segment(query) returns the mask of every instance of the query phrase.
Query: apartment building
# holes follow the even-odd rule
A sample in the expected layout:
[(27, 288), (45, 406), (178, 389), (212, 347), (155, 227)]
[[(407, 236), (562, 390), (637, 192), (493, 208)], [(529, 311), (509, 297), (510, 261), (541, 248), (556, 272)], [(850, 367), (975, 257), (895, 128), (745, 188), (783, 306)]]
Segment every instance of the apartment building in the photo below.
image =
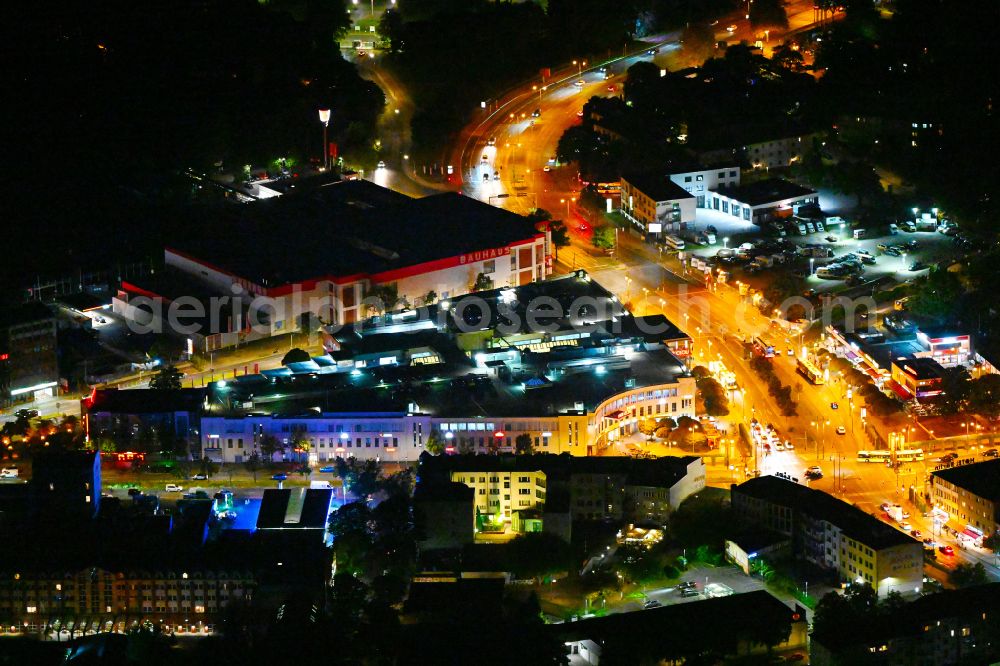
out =
[(249, 601), (256, 586), (255, 578), (247, 571), (225, 569), (129, 570), (116, 571), (94, 568), (63, 572), (37, 572), (26, 566), (21, 570), (0, 572), (0, 617), (3, 625), (15, 628), (16, 633), (46, 634), (65, 630), (80, 635), (102, 631), (123, 632), (139, 615), (163, 625), (165, 631), (192, 634), (212, 633), (225, 606), (233, 600)]
[(810, 663), (816, 666), (852, 666), (861, 663), (878, 665), (905, 664), (935, 665), (942, 664), (992, 664), (1000, 660), (1000, 645), (996, 638), (1000, 619), (996, 602), (1000, 584), (992, 583), (987, 585), (945, 591), (918, 598), (896, 609), (889, 615), (860, 617), (849, 626), (840, 626), (834, 635), (813, 635), (810, 647)]
[(820, 491), (774, 476), (762, 476), (731, 487), (733, 509), (738, 521), (777, 532), (791, 537), (793, 554), (834, 573), (843, 582), (868, 584), (882, 597), (893, 591), (911, 595), (921, 591), (923, 578), (923, 548), (919, 541), (849, 504)]
[(997, 532), (1000, 528), (1000, 466), (1000, 459), (933, 471), (930, 476), (930, 492), (935, 508), (946, 513), (951, 527), (974, 541)]

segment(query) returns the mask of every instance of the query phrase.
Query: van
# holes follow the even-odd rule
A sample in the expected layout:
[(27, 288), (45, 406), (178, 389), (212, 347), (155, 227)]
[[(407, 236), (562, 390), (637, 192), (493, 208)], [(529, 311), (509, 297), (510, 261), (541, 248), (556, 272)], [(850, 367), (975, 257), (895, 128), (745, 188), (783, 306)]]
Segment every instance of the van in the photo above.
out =
[(854, 240), (858, 240), (863, 239), (867, 237), (867, 233), (865, 229), (855, 229), (853, 232), (853, 236)]
[(907, 220), (902, 223), (902, 229), (907, 232), (911, 233), (916, 232), (917, 229), (915, 223), (912, 221)]
[(890, 223), (889, 226), (889, 231), (890, 235), (898, 235), (899, 231), (899, 229), (898, 225), (894, 223)]
[(677, 250), (683, 250), (685, 247), (685, 241), (677, 236), (673, 235), (668, 235), (664, 240), (664, 244), (669, 248)]

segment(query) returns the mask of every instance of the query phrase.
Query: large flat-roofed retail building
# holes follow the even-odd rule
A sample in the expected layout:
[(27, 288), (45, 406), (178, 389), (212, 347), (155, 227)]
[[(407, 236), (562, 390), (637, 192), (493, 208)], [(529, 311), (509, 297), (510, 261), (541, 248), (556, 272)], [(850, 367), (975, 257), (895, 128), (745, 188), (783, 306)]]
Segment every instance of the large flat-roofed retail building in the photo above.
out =
[(432, 434), (453, 451), (492, 453), (515, 451), (519, 435), (529, 436), (535, 451), (579, 455), (595, 454), (636, 431), (639, 419), (695, 416), (695, 382), (673, 350), (687, 350), (689, 338), (663, 317), (634, 317), (612, 295), (582, 272), (569, 276), (450, 299), (430, 308), (384, 315), (339, 332), (332, 352), (277, 370), (212, 384), (201, 424), (202, 454), (218, 461), (239, 462), (260, 449), (261, 438), (272, 434), (291, 455), (306, 452), (315, 462), (344, 457), (414, 460), (425, 450)]
[[(230, 298), (216, 325), (198, 340), (203, 353), (246, 340), (251, 327), (255, 338), (300, 330), (304, 317), (336, 325), (360, 321), (379, 309), (364, 300), (372, 295), (394, 294), (398, 304), (417, 306), (484, 288), (521, 286), (546, 277), (552, 272), (547, 225), (452, 192), (414, 199), (364, 180), (336, 182), (253, 203), (199, 209), (195, 214), (204, 219), (204, 234), (180, 236), (165, 252), (166, 270), (174, 277), (165, 285), (124, 283), (114, 305), (126, 317), (137, 301), (148, 308), (147, 299), (175, 302), (187, 291), (205, 306), (212, 296)], [(268, 298), (268, 308), (254, 307), (256, 297)], [(196, 291), (183, 284), (192, 279), (201, 286)]]

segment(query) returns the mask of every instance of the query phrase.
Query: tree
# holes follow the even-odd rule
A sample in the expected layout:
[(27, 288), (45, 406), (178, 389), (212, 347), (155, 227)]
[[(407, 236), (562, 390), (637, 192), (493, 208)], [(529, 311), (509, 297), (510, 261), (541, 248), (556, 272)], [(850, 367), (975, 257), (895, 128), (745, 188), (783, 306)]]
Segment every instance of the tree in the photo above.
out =
[(348, 489), (358, 497), (366, 497), (378, 491), (379, 487), (380, 466), (378, 462), (372, 459), (361, 461), (355, 458), (345, 459), (338, 457), (335, 461), (336, 472)]
[(682, 47), (681, 54), (688, 66), (699, 66), (713, 56), (716, 45), (715, 34), (711, 26), (701, 23), (691, 23), (684, 29), (681, 39)]
[(530, 434), (526, 433), (521, 433), (515, 439), (515, 452), (520, 455), (530, 455), (534, 453), (533, 444), (533, 440)]
[(267, 463), (273, 462), (274, 455), (279, 451), (283, 450), (283, 445), (273, 434), (265, 434), (261, 436), (258, 444), (263, 460)]
[(774, 50), (772, 56), (773, 61), (783, 68), (792, 71), (801, 71), (804, 66), (804, 62), (803, 57), (800, 51), (792, 48), (790, 43), (786, 42)]
[(149, 388), (157, 390), (179, 390), (182, 386), (183, 374), (174, 365), (163, 365), (149, 381)]
[(261, 467), (261, 458), (258, 452), (254, 451), (253, 450), (247, 458), (244, 464), (245, 468), (252, 474), (252, 476), (255, 483), (257, 479), (257, 473)]
[(286, 366), (292, 363), (308, 362), (311, 358), (309, 353), (299, 348), (293, 348), (286, 353), (282, 359), (282, 365)]
[(433, 290), (429, 290), (428, 292), (421, 297), (422, 305), (428, 306), (434, 303), (438, 300), (438, 296), (437, 292)]
[(390, 54), (397, 54), (402, 50), (404, 41), (405, 25), (399, 12), (391, 8), (387, 8), (384, 12), (379, 22), (378, 29), (379, 34), (388, 42)]
[(595, 248), (609, 251), (614, 249), (615, 243), (615, 232), (614, 227), (606, 224), (602, 224), (593, 228), (592, 244)]
[(962, 366), (942, 368), (941, 375), (941, 392), (937, 403), (942, 413), (949, 414), (954, 414), (964, 410), (971, 391), (971, 385), (968, 371)]
[(1000, 416), (1000, 375), (990, 373), (972, 380), (969, 387), (968, 405), (970, 410), (989, 419), (994, 419)]
[(658, 426), (656, 420), (652, 418), (644, 418), (639, 420), (637, 426), (640, 433), (646, 436), (647, 440), (651, 440)]
[(572, 554), (569, 545), (559, 537), (545, 532), (531, 532), (516, 538), (509, 543), (510, 563), (512, 568), (519, 576), (536, 577), (566, 571), (572, 562)]
[(946, 269), (932, 269), (927, 277), (917, 283), (907, 302), (907, 309), (916, 314), (941, 320), (952, 318), (957, 312), (964, 289), (958, 276)]
[(402, 300), (399, 295), (397, 283), (394, 282), (370, 286), (365, 299), (368, 303), (369, 309), (379, 313), (383, 313), (388, 312), (395, 308)]
[(750, 5), (749, 13), (751, 26), (755, 29), (760, 30), (769, 30), (786, 29), (788, 26), (788, 19), (783, 0), (755, 0)]
[(478, 273), (472, 286), (471, 291), (484, 291), (493, 289), (494, 284), (493, 279), (484, 273)]
[(978, 562), (974, 565), (966, 564), (965, 563), (959, 564), (949, 573), (949, 581), (957, 587), (961, 588), (987, 584), (988, 578), (984, 566)]
[(566, 227), (564, 223), (560, 221), (553, 221), (550, 225), (550, 235), (552, 244), (555, 249), (555, 259), (558, 260), (558, 249), (569, 246), (571, 241)]
[(438, 430), (434, 429), (430, 433), (425, 444), (425, 450), (432, 455), (441, 455), (445, 450), (445, 445), (446, 441)]

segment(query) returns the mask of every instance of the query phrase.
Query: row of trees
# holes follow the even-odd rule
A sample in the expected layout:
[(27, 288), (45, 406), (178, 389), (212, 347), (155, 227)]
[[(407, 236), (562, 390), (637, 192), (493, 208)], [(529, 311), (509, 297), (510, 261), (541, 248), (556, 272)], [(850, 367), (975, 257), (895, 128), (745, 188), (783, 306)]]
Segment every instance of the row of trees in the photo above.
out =
[(797, 403), (791, 396), (792, 390), (790, 386), (783, 385), (775, 373), (772, 363), (763, 357), (755, 356), (750, 365), (755, 374), (767, 384), (769, 395), (774, 398), (783, 416), (792, 417), (797, 416)]
[(697, 366), (692, 370), (692, 374), (696, 379), (697, 389), (702, 400), (705, 413), (711, 416), (725, 416), (729, 414), (729, 406), (727, 392), (720, 382), (710, 376), (708, 369), (703, 366)]

